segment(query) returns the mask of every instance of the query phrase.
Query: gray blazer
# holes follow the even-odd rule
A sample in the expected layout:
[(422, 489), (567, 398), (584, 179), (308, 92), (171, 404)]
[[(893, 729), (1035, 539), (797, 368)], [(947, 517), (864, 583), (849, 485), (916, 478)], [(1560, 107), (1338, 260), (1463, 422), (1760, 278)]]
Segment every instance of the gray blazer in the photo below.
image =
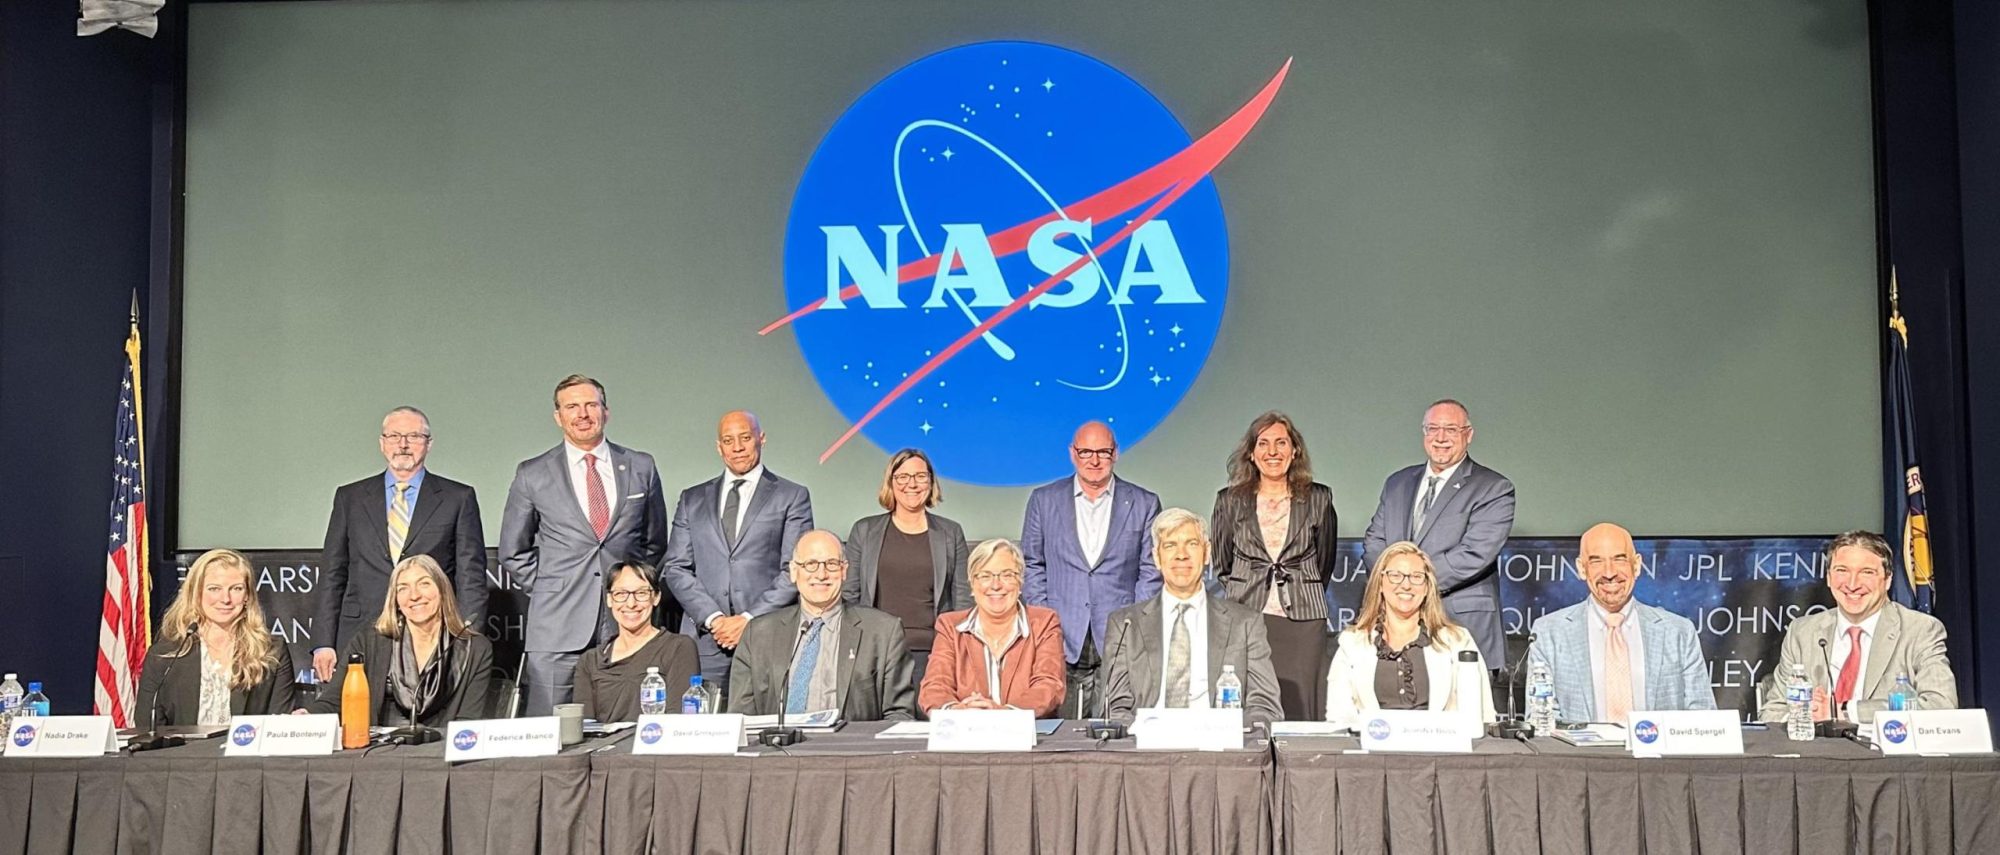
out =
[[(1633, 710), (1705, 710), (1716, 709), (1707, 662), (1691, 620), (1634, 600), (1631, 605), (1633, 619), (1639, 630), (1643, 650), (1644, 696), (1633, 700)], [(1587, 600), (1542, 616), (1531, 627), (1535, 640), (1529, 651), (1530, 662), (1541, 661), (1550, 668), (1562, 719), (1575, 721), (1597, 721), (1603, 713), (1595, 707), (1596, 689), (1592, 671), (1589, 629), (1591, 602)]]
[(814, 526), (808, 489), (778, 476), (765, 468), (744, 512), (738, 539), (733, 549), (723, 536), (720, 500), (723, 480), (721, 475), (681, 491), (673, 517), (660, 577), (684, 610), (683, 633), (694, 637), (702, 628), (702, 621), (712, 614), (764, 616), (793, 602), (798, 593), (786, 569), (797, 541)]
[[(1958, 702), (1955, 679), (1947, 656), (1945, 627), (1931, 615), (1905, 608), (1892, 600), (1884, 604), (1861, 676), (1857, 700), (1887, 700), (1898, 674), (1909, 676), (1918, 695), (1918, 709), (1956, 709)], [(1788, 712), (1783, 690), (1794, 663), (1805, 665), (1808, 679), (1831, 692), (1836, 680), (1828, 671), (1827, 661), (1835, 647), (1849, 642), (1838, 634), (1842, 621), (1836, 608), (1801, 617), (1790, 624), (1782, 644), (1778, 665), (1766, 680), (1759, 717), (1765, 721), (1782, 721)], [(1820, 641), (1827, 642), (1827, 654), (1821, 654)]]
[[(969, 549), (961, 526), (953, 520), (927, 512), (935, 611), (933, 618), (948, 611), (971, 608), (972, 602), (968, 572)], [(892, 521), (890, 512), (859, 519), (853, 526), (844, 544), (845, 557), (850, 566), (843, 594), (844, 601), (874, 608), (878, 602), (878, 573), (883, 539)]]
[(1506, 477), (1467, 458), (1454, 474), (1452, 481), (1441, 486), (1420, 532), (1411, 532), (1411, 517), (1426, 463), (1399, 470), (1385, 481), (1377, 508), (1364, 534), (1364, 561), (1370, 568), (1387, 546), (1395, 542), (1411, 539), (1434, 561), (1442, 604), (1449, 616), (1469, 631), (1487, 664), (1504, 662), (1498, 559), (1513, 526), (1515, 503), (1514, 486)]
[[(913, 682), (914, 667), (908, 655), (900, 619), (875, 609), (850, 604), (842, 607), (837, 674), (838, 702), (842, 717), (849, 721), (914, 720), (917, 696)], [(785, 696), (786, 682), (802, 612), (796, 603), (752, 619), (745, 629), (730, 668), (728, 712), (767, 716), (779, 712)]]
[(606, 442), (617, 488), (611, 499), (613, 516), (605, 538), (597, 538), (571, 484), (563, 444), (520, 464), (510, 487), (502, 520), (498, 551), (501, 563), (515, 584), (527, 591), (529, 602), (525, 625), (525, 650), (536, 652), (576, 651), (587, 647), (604, 610), (603, 573), (620, 561), (641, 561), (657, 565), (666, 548), (667, 530), (662, 491), (655, 463), (651, 455)]
[[(1208, 684), (1211, 692), (1225, 665), (1233, 665), (1243, 684), (1244, 722), (1272, 722), (1284, 719), (1279, 699), (1279, 685), (1271, 661), (1271, 651), (1261, 614), (1256, 610), (1211, 594), (1207, 603)], [(1105, 717), (1130, 724), (1138, 709), (1153, 706), (1159, 698), (1165, 655), (1161, 645), (1161, 596), (1156, 596), (1118, 610), (1108, 620), (1110, 639), (1105, 658)]]

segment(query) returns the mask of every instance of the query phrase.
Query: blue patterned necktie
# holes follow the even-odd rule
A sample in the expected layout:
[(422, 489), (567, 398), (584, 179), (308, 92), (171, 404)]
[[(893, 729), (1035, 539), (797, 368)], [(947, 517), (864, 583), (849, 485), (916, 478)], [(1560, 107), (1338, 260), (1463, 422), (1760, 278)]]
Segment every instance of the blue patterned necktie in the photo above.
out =
[(821, 643), (821, 631), (824, 623), (822, 619), (815, 618), (811, 622), (799, 650), (788, 687), (785, 713), (796, 714), (807, 712), (807, 705), (812, 677), (817, 664)]

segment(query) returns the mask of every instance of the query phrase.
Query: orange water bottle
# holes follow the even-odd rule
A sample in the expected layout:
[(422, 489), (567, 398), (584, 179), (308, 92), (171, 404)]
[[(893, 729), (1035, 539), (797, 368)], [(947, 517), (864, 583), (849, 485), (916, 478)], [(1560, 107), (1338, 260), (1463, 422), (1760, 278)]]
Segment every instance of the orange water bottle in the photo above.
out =
[(341, 686), (340, 722), (342, 734), (341, 740), (343, 749), (365, 748), (369, 743), (369, 729), (368, 714), (369, 698), (367, 678), (364, 670), (362, 653), (352, 653)]

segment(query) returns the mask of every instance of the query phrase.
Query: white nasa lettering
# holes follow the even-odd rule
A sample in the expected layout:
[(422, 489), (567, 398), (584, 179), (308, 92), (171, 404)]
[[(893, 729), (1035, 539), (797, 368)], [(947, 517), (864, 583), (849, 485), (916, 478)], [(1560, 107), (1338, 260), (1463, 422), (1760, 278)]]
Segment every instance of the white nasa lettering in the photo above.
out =
[[(1004, 307), (1012, 301), (986, 235), (978, 224), (944, 224), (946, 239), (941, 251), (931, 293), (922, 306), (927, 309), (946, 308), (944, 297), (946, 291), (972, 291), (973, 297), (965, 305), (992, 308)], [(953, 272), (955, 267), (962, 271)]]
[[(1131, 305), (1130, 292), (1133, 287), (1152, 286), (1161, 289), (1155, 304), (1196, 304), (1204, 302), (1194, 289), (1186, 264), (1170, 225), (1166, 221), (1156, 219), (1144, 223), (1133, 233), (1122, 271), (1111, 301), (1113, 305)], [(1137, 269), (1143, 253), (1150, 262), (1150, 269), (1142, 272)]]
[[(826, 240), (826, 297), (819, 307), (822, 311), (848, 308), (840, 293), (849, 277), (868, 309), (906, 309), (898, 293), (899, 252), (901, 225), (882, 225), (883, 253), (878, 256), (855, 225), (819, 226)], [(1199, 304), (1207, 302), (1196, 288), (1169, 220), (1153, 219), (1133, 230), (1119, 278), (1111, 287), (1111, 304), (1132, 305), (1131, 290), (1143, 286), (1157, 289), (1156, 304)], [(1004, 279), (983, 226), (973, 223), (943, 224), (946, 238), (924, 309), (946, 308), (945, 292), (970, 292), (966, 305), (998, 309), (1011, 303), (1013, 294)], [(1030, 263), (1044, 274), (1056, 274), (1085, 256), (1056, 242), (1061, 236), (1074, 235), (1088, 242), (1093, 228), (1089, 221), (1053, 220), (1037, 228), (1026, 246)], [(1055, 309), (1081, 305), (1095, 296), (1104, 279), (1096, 264), (1086, 264), (1065, 278), (1070, 287), (1059, 294), (1052, 289), (1038, 296), (1031, 304)]]
[(823, 226), (819, 228), (826, 237), (826, 279), (827, 297), (820, 309), (845, 309), (841, 296), (843, 267), (851, 274), (863, 300), (871, 308), (904, 308), (898, 294), (897, 269), (899, 259), (898, 237), (903, 225), (886, 225), (880, 227), (884, 235), (884, 258), (877, 258), (862, 238), (859, 229), (853, 226)]
[[(1059, 272), (1085, 255), (1057, 244), (1057, 239), (1064, 235), (1076, 235), (1087, 247), (1092, 239), (1092, 222), (1061, 219), (1049, 222), (1036, 229), (1029, 241), (1027, 251), (1031, 262), (1038, 269)], [(1048, 290), (1030, 302), (1030, 308), (1068, 308), (1083, 304), (1094, 297), (1102, 281), (1098, 266), (1094, 263), (1083, 265), (1064, 280), (1071, 286), (1067, 291)]]

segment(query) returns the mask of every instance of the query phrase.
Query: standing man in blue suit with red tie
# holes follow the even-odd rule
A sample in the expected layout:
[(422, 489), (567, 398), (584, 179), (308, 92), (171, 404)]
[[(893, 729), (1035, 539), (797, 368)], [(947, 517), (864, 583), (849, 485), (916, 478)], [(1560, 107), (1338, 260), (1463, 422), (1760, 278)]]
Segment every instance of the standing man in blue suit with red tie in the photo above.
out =
[(611, 638), (617, 631), (605, 603), (605, 574), (619, 562), (658, 564), (666, 549), (667, 531), (663, 494), (655, 463), (651, 455), (610, 443), (603, 436), (610, 415), (603, 385), (587, 376), (571, 375), (556, 386), (554, 419), (564, 433), (564, 443), (518, 465), (502, 518), (499, 557), (514, 583), (527, 591), (529, 602), (525, 626), (527, 715), (550, 715), (554, 704), (570, 702), (578, 656)]
[(1107, 424), (1091, 421), (1075, 431), (1069, 452), (1076, 474), (1033, 490), (1028, 502), (1020, 545), (1024, 562), (1023, 601), (1056, 610), (1062, 628), (1069, 683), (1061, 715), (1066, 718), (1086, 718), (1101, 715), (1102, 695), (1098, 677), (1110, 614), (1132, 603), (1156, 596), (1163, 585), (1154, 560), (1150, 524), (1162, 507), (1158, 495), (1112, 474), (1117, 456), (1116, 438)]
[(788, 566), (799, 539), (814, 527), (809, 490), (769, 471), (760, 459), (766, 436), (756, 415), (743, 410), (724, 414), (718, 425), (716, 449), (726, 468), (723, 474), (686, 489), (678, 496), (661, 576), (685, 613), (680, 630), (696, 639), (705, 684), (727, 696), (734, 651), (749, 620), (791, 605), (799, 595)]

